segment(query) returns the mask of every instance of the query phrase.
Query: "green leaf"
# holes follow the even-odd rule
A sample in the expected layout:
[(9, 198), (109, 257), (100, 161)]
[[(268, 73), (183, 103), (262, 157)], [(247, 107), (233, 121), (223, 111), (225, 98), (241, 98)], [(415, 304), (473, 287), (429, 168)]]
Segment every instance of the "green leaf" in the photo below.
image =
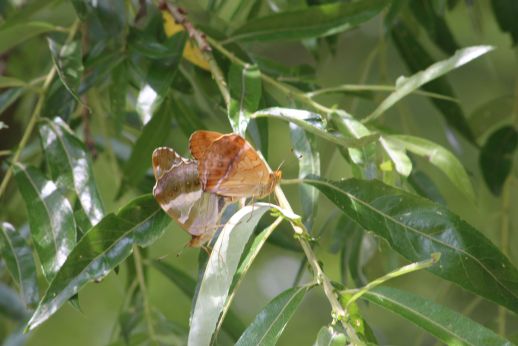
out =
[(24, 81), (14, 77), (0, 76), (0, 88), (22, 87), (27, 87), (27, 83)]
[(481, 233), (443, 206), (423, 198), (389, 186), (377, 181), (367, 181), (352, 179), (337, 182), (314, 179), (304, 179), (304, 182), (315, 186), (346, 214), (365, 229), (373, 232), (387, 241), (393, 249), (412, 262), (424, 260), (431, 257), (434, 252), (442, 253), (439, 264), (427, 269), (444, 279), (455, 283), (467, 290), (506, 307), (513, 311), (518, 312), (518, 271), (504, 254)]
[(423, 138), (405, 135), (393, 135), (387, 137), (400, 144), (407, 150), (417, 155), (424, 157), (432, 164), (442, 171), (450, 180), (471, 202), (475, 203), (475, 194), (469, 177), (462, 164), (450, 151), (439, 145)]
[(111, 83), (109, 87), (110, 105), (111, 110), (113, 114), (113, 118), (115, 123), (115, 127), (118, 134), (122, 130), (122, 126), (123, 126), (126, 107), (126, 101), (129, 83), (128, 76), (128, 72), (127, 63), (124, 61), (119, 64), (112, 69), (111, 74)]
[(296, 125), (302, 128), (306, 131), (324, 139), (332, 143), (345, 147), (361, 147), (368, 143), (375, 141), (378, 138), (377, 134), (368, 135), (357, 139), (344, 137), (327, 132), (322, 118), (318, 114), (303, 110), (277, 107), (263, 109), (252, 114), (251, 118), (270, 117), (287, 121)]
[(396, 82), (396, 90), (384, 99), (373, 112), (364, 119), (364, 121), (371, 121), (379, 117), (400, 100), (425, 84), (444, 75), (489, 52), (495, 48), (489, 46), (473, 46), (458, 50), (452, 57), (445, 60), (440, 61), (409, 77), (399, 77)]
[(151, 156), (154, 149), (163, 144), (170, 132), (171, 126), (170, 113), (171, 101), (166, 101), (160, 108), (147, 124), (144, 127), (141, 133), (133, 147), (131, 154), (123, 169), (123, 180), (119, 195), (125, 187), (125, 185), (136, 186), (145, 175), (146, 171), (151, 167)]
[(502, 31), (509, 33), (512, 37), (513, 45), (516, 45), (518, 42), (518, 24), (516, 20), (518, 13), (518, 3), (513, 0), (491, 0), (491, 5), (497, 21)]
[[(316, 139), (314, 135), (305, 131), (295, 124), (290, 124), (290, 128), (291, 140), (295, 156), (298, 158), (299, 166), (298, 178), (302, 178), (308, 175), (320, 175), (320, 153), (318, 152)], [(316, 216), (319, 195), (318, 190), (312, 187), (304, 185), (299, 186), (300, 198), (303, 212), (302, 212), (304, 223), (307, 229), (312, 229), (313, 221)]]
[(248, 22), (236, 30), (232, 35), (230, 41), (253, 41), (295, 40), (320, 37), (332, 35), (349, 30), (369, 20), (377, 15), (385, 6), (387, 2), (383, 0), (365, 0), (349, 3), (339, 2), (310, 7), (294, 11), (282, 12), (255, 19)]
[(518, 131), (512, 126), (504, 126), (492, 133), (487, 140), (480, 152), (480, 156), (479, 160), (484, 179), (487, 185), (494, 195), (500, 195), (504, 184), (511, 171), (513, 163), (513, 155), (518, 146)]
[(19, 321), (23, 321), (27, 316), (27, 311), (23, 303), (20, 299), (16, 292), (9, 287), (2, 283), (0, 283), (0, 314), (5, 316), (13, 320)]
[[(413, 73), (418, 73), (419, 71), (426, 70), (433, 66), (434, 62), (430, 55), (419, 42), (411, 32), (412, 31), (401, 22), (392, 29), (392, 36), (399, 52), (409, 69)], [(432, 98), (432, 102), (442, 114), (447, 124), (456, 130), (469, 141), (475, 144), (475, 139), (467, 122), (459, 104), (443, 100)], [(455, 98), (453, 89), (445, 77), (429, 81), (423, 86), (423, 89), (430, 92), (436, 93)], [(397, 91), (390, 95), (391, 101), (387, 98), (384, 102), (388, 103), (382, 107), (388, 106), (391, 102), (398, 101), (393, 95), (401, 94), (403, 91)], [(479, 53), (487, 49), (487, 46), (479, 46)], [(442, 63), (447, 63), (449, 59), (442, 61)], [(416, 84), (420, 84), (418, 80)]]
[(263, 309), (245, 331), (236, 344), (236, 346), (255, 345), (261, 346), (264, 345), (275, 345), (282, 332), (300, 304), (309, 288), (308, 286), (291, 288), (281, 293), (271, 301)]
[(93, 173), (91, 161), (88, 152), (83, 143), (68, 127), (58, 116), (52, 121), (44, 117), (39, 127), (39, 131), (46, 158), (51, 175), (58, 186), (74, 193), (78, 198), (82, 208), (93, 226), (100, 221), (104, 214), (104, 210), (100, 195), (97, 189)]
[(344, 334), (336, 330), (332, 326), (327, 326), (321, 328), (317, 336), (317, 339), (313, 345), (314, 346), (341, 346), (345, 345), (347, 340)]
[(24, 90), (23, 88), (12, 88), (7, 90), (0, 94), (0, 115), (10, 106), (23, 94)]
[(476, 138), (480, 139), (490, 132), (491, 132), (505, 123), (510, 121), (513, 111), (514, 104), (515, 100), (513, 95), (505, 95), (503, 96), (499, 96), (484, 103), (472, 112), (469, 117), (469, 122), (472, 130)]
[(271, 209), (272, 205), (264, 203), (256, 203), (255, 205), (242, 208), (231, 217), (223, 228), (213, 248), (202, 278), (191, 319), (188, 345), (209, 345), (228, 295), (231, 284), (245, 246), (255, 227), (264, 213)]
[(166, 227), (171, 220), (160, 208), (156, 203), (153, 196), (149, 194), (135, 199), (121, 209), (115, 214), (108, 214), (96, 225), (83, 236), (69, 255), (67, 259), (51, 283), (27, 325), (27, 329), (33, 329), (42, 323), (55, 313), (67, 300), (76, 294), (87, 283), (107, 275), (131, 254), (133, 245), (145, 247), (150, 245), (162, 236)]
[(379, 142), (395, 166), (396, 171), (400, 174), (406, 177), (411, 173), (412, 169), (412, 163), (410, 159), (407, 155), (405, 151), (405, 147), (399, 143), (393, 140), (388, 136), (382, 136), (379, 138)]
[(31, 307), (36, 305), (39, 299), (39, 294), (36, 273), (36, 269), (31, 249), (24, 238), (11, 224), (4, 222), (0, 224), (0, 252), (10, 274), (14, 281), (19, 287), (22, 299), (27, 306)]
[(81, 103), (81, 101), (77, 93), (78, 88), (82, 78), (83, 70), (81, 46), (80, 41), (73, 41), (64, 45), (62, 45), (52, 39), (48, 38), (49, 47), (53, 61), (60, 79), (65, 87), (76, 100)]
[(446, 201), (444, 199), (435, 183), (430, 179), (428, 175), (421, 171), (417, 170), (413, 170), (409, 177), (408, 176), (408, 181), (410, 184), (418, 194), (440, 204), (446, 205)]
[(429, 333), (446, 344), (451, 345), (512, 345), (511, 342), (497, 335), (497, 334), (463, 315), (427, 299), (411, 294), (411, 293), (388, 287), (379, 287), (366, 293), (362, 298), (394, 313), (406, 319)]
[(31, 21), (17, 24), (9, 25), (5, 25), (0, 28), (0, 54), (1, 54), (21, 43), (31, 38), (44, 33), (54, 31), (58, 31), (60, 28), (50, 23), (43, 22), (37, 21)]
[(234, 132), (244, 136), (246, 130), (250, 119), (250, 115), (257, 110), (261, 99), (262, 86), (260, 70), (254, 65), (248, 65), (243, 68), (237, 65), (232, 64), (229, 71), (229, 83), (231, 99), (228, 111), (228, 116)]
[[(195, 295), (196, 283), (190, 276), (176, 268), (162, 261), (153, 260), (152, 264), (154, 267), (171, 281), (187, 296), (192, 299)], [(235, 340), (238, 339), (244, 329), (244, 325), (237, 317), (233, 311), (228, 310), (228, 315), (222, 325), (223, 329)]]
[(17, 184), (26, 206), (30, 227), (32, 239), (40, 260), (44, 274), (48, 281), (52, 280), (64, 262), (74, 246), (76, 241), (76, 226), (71, 205), (55, 184), (44, 177), (37, 169), (17, 163), (13, 166)]

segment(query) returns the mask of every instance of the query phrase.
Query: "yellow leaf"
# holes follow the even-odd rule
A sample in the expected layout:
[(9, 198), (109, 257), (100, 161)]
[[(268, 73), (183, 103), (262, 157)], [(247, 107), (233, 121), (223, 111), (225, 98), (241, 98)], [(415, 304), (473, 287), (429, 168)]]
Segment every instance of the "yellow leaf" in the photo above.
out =
[[(207, 62), (204, 58), (202, 53), (198, 47), (192, 44), (192, 43), (189, 39), (185, 45), (183, 53), (183, 57), (190, 62), (205, 70), (209, 71), (209, 66)], [(184, 30), (184, 27), (180, 24), (176, 23), (174, 19), (168, 11), (162, 11), (163, 18), (164, 24), (164, 30), (167, 36), (170, 37)]]

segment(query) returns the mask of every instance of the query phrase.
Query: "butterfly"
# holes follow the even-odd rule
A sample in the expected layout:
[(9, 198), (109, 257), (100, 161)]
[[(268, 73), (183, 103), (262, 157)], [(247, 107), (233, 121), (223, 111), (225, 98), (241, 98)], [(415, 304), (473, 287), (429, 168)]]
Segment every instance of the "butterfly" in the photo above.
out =
[(194, 247), (200, 247), (210, 240), (215, 232), (221, 211), (225, 204), (224, 198), (211, 193), (203, 192), (199, 178), (197, 162), (182, 157), (173, 150), (166, 147), (159, 147), (152, 153), (152, 164), (156, 183), (153, 189), (153, 194), (157, 202), (165, 212), (182, 226), (193, 237), (187, 246)]
[(231, 198), (242, 198), (246, 197), (261, 198), (271, 193), (281, 178), (281, 171), (270, 172), (267, 165), (257, 152), (244, 138), (237, 134), (222, 134), (217, 132), (200, 130), (193, 133), (189, 140), (191, 154), (198, 162), (198, 172), (202, 188), (204, 191)]

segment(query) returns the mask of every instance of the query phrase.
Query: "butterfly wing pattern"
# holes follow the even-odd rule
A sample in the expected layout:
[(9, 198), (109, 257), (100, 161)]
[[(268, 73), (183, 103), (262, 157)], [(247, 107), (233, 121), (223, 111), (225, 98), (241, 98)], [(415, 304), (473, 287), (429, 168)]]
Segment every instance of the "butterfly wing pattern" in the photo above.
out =
[[(243, 138), (236, 134), (221, 135), (217, 138), (218, 133), (205, 131), (197, 131), (190, 137), (190, 147), (194, 157), (198, 159), (198, 171), (203, 190), (227, 197), (236, 198), (250, 197), (261, 198), (271, 193), (281, 176), (280, 170), (270, 174), (266, 164), (251, 145)], [(205, 148), (199, 148), (203, 145), (209, 146)]]
[(219, 216), (223, 203), (222, 197), (203, 191), (198, 176), (197, 163), (180, 156), (170, 148), (160, 147), (153, 152), (152, 160), (156, 183), (153, 189), (153, 195), (163, 210), (180, 224), (192, 237), (189, 246), (198, 247), (210, 240), (217, 227)]

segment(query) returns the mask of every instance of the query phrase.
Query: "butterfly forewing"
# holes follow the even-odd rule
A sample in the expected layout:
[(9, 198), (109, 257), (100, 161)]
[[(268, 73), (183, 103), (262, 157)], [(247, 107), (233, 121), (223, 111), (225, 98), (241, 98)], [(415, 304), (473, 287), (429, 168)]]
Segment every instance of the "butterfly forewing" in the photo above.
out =
[(192, 133), (189, 142), (189, 148), (192, 156), (197, 160), (201, 160), (203, 157), (206, 151), (214, 141), (224, 135), (220, 133), (212, 131), (199, 130)]

